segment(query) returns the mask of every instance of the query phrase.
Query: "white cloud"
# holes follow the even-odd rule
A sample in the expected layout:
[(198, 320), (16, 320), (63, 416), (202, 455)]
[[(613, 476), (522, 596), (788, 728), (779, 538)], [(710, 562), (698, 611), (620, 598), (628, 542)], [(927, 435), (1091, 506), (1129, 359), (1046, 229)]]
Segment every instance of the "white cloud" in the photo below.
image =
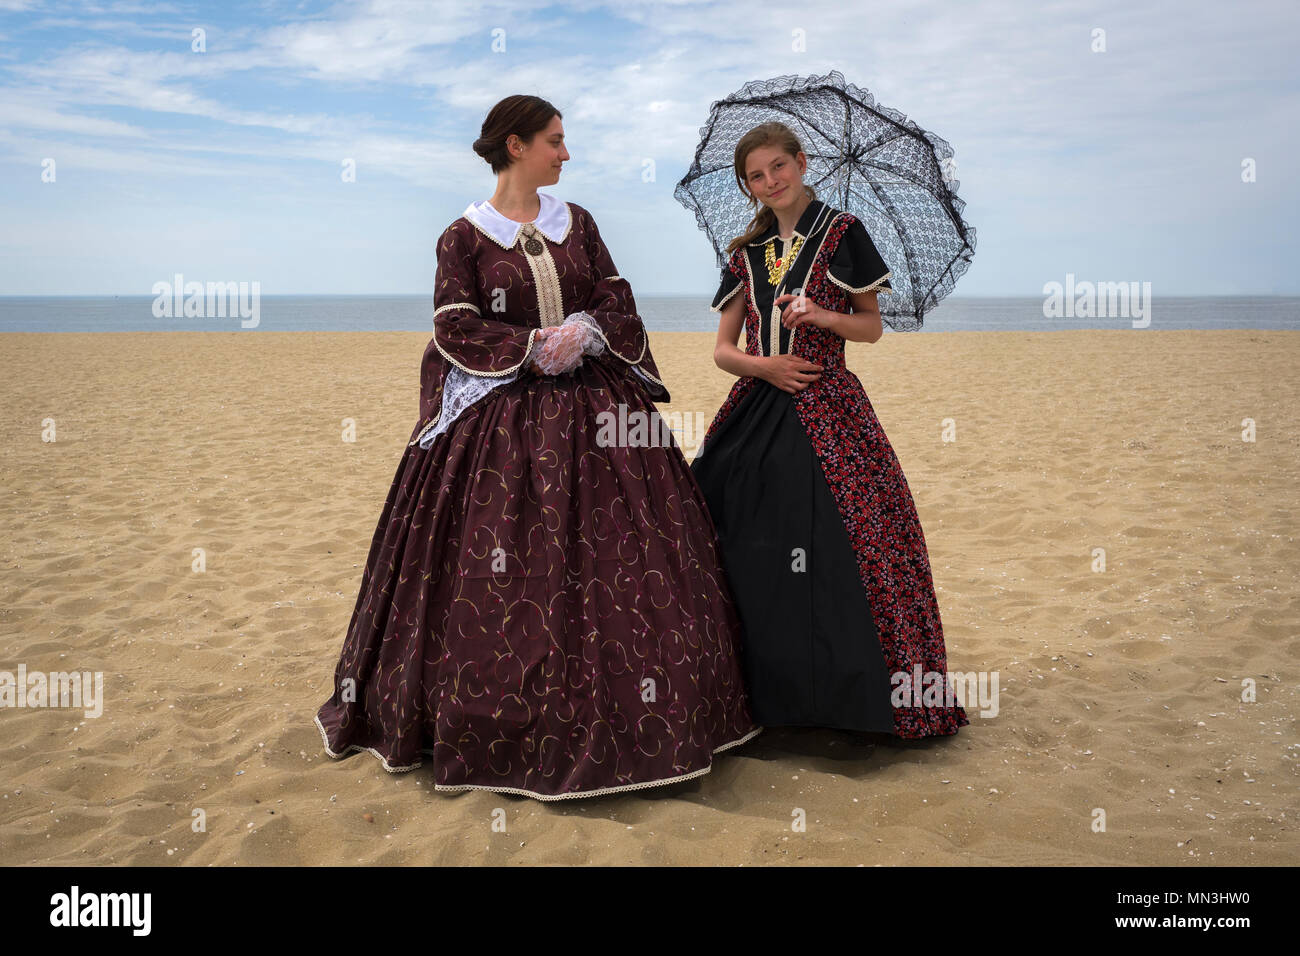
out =
[[(1247, 154), (1279, 172), (1296, 145), (1292, 116), (1300, 96), (1288, 52), (1298, 16), (1291, 4), (1255, 2), (1229, 7), (1203, 0), (1167, 10), (1070, 0), (1042, 6), (1007, 2), (756, 6), (751, 2), (575, 2), (538, 8), (525, 0), (479, 4), (370, 0), (303, 15), (294, 7), (263, 7), (277, 22), (231, 29), (208, 25), (208, 53), (188, 53), (188, 23), (196, 8), (121, 2), (58, 8), (43, 21), (46, 39), (60, 20), (83, 27), (47, 53), (31, 47), (18, 17), (0, 61), (4, 154), (21, 163), (48, 147), (86, 169), (200, 177), (318, 175), (309, 163), (355, 158), (366, 181), (390, 175), (464, 204), (493, 180), (470, 145), (488, 108), (508, 93), (543, 95), (561, 109), (574, 161), (560, 188), (601, 199), (639, 221), (662, 216), (672, 179), (691, 162), (710, 104), (754, 78), (835, 70), (954, 144), (971, 221), (1058, 221), (1033, 232), (1027, 245), (981, 230), (981, 266), (1005, 254), (1007, 275), (1061, 235), (1096, 230), (1094, 219), (1184, 221), (1190, 208), (1232, 215), (1240, 196), (1215, 186)], [(1091, 30), (1106, 29), (1108, 52), (1090, 53)], [(658, 184), (640, 184), (641, 163), (656, 160)], [(506, 29), (507, 53), (491, 52), (492, 28)], [(693, 224), (683, 212), (673, 237), (689, 243)], [(0, 0), (0, 10), (32, 9), (32, 5)], [(806, 53), (793, 50), (794, 30), (806, 41)]]

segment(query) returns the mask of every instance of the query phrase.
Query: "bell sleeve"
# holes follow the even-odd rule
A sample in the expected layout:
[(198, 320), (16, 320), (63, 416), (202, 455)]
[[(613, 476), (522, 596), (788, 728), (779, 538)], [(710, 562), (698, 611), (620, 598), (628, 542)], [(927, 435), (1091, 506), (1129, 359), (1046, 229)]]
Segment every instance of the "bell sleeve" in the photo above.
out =
[(743, 246), (733, 251), (727, 264), (723, 266), (719, 286), (710, 307), (712, 311), (720, 313), (725, 305), (739, 292), (744, 284), (744, 265), (740, 258), (743, 254)]
[(464, 231), (454, 224), (445, 231), (438, 244), (433, 343), (447, 362), (469, 374), (493, 377), (517, 372), (526, 360), (537, 330), (485, 317), (478, 294), (473, 249)]
[(604, 345), (602, 356), (610, 355), (624, 363), (636, 373), (653, 400), (670, 403), (671, 398), (654, 361), (644, 325), (638, 313), (630, 283), (619, 275), (608, 250), (602, 240), (593, 217), (582, 207), (571, 204), (579, 214), (586, 252), (592, 267), (594, 286), (583, 311), (593, 320)]
[(855, 217), (850, 216), (850, 224), (840, 238), (828, 269), (828, 274), (831, 282), (850, 293), (877, 292), (893, 292), (889, 280), (892, 274), (877, 250), (862, 222)]
[(409, 444), (427, 448), (432, 439), (444, 431), (467, 405), (493, 387), (514, 380), (533, 350), (536, 330), (484, 317), (478, 292), (472, 243), (455, 222), (443, 234), (438, 241), (432, 336), (424, 352), (421, 369), (420, 422)]

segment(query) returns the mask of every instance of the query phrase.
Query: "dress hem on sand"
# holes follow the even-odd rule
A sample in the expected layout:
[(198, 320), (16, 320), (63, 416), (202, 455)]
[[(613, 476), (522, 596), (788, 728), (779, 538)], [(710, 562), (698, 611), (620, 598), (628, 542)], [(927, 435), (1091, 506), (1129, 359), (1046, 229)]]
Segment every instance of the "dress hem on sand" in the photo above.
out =
[[(711, 764), (701, 769), (677, 776), (610, 787), (556, 794), (544, 794), (516, 787), (469, 784), (447, 785), (435, 784), (434, 789), (440, 792), (475, 790), (510, 793), (547, 801), (588, 797), (672, 784), (686, 781), (709, 773), (713, 768)], [(394, 767), (374, 748), (356, 744), (351, 745), (340, 753), (331, 749), (327, 734), (318, 716), (313, 720), (322, 737), (325, 752), (331, 759), (340, 760), (357, 751), (367, 751), (378, 759), (385, 770), (391, 773), (403, 773), (417, 769), (425, 764), (423, 760), (407, 766)], [(723, 744), (711, 751), (715, 755), (749, 741), (766, 728), (759, 726), (737, 739)], [(420, 753), (435, 753), (430, 749), (423, 749)]]

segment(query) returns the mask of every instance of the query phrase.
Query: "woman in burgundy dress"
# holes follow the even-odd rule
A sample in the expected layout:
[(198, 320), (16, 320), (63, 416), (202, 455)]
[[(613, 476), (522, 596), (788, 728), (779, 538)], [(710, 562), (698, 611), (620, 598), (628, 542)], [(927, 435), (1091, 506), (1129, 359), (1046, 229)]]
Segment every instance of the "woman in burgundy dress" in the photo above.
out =
[(315, 718), (330, 757), (368, 749), (391, 771), (412, 770), (430, 753), (437, 790), (486, 789), (552, 801), (676, 783), (709, 772), (714, 755), (761, 732), (751, 721), (736, 645), (740, 624), (719, 566), (714, 534), (702, 497), (678, 445), (603, 441), (600, 424), (620, 415), (650, 417), (653, 399), (669, 401), (628, 282), (619, 275), (588, 210), (535, 190), (556, 183), (566, 154), (559, 111), (538, 97), (513, 96), (494, 106), (474, 147), (500, 176), (493, 200), (472, 203), (439, 239), (433, 332), (421, 369), (421, 418), (403, 455), (377, 527), (335, 677), (335, 691)]
[[(739, 377), (709, 428), (692, 465), (720, 537), (725, 568), (744, 628), (744, 672), (755, 719), (765, 725), (818, 726), (912, 738), (952, 734), (969, 722), (961, 705), (944, 703), (948, 687), (945, 645), (923, 533), (905, 477), (858, 378), (844, 366), (844, 340), (875, 342), (883, 334), (876, 293), (890, 291), (890, 273), (859, 219), (823, 204), (802, 181), (808, 163), (794, 134), (781, 123), (765, 123), (746, 134), (736, 147), (736, 177), (741, 190), (762, 209), (747, 232), (732, 242), (712, 309), (721, 313), (714, 361)], [(746, 351), (735, 345), (743, 326)]]

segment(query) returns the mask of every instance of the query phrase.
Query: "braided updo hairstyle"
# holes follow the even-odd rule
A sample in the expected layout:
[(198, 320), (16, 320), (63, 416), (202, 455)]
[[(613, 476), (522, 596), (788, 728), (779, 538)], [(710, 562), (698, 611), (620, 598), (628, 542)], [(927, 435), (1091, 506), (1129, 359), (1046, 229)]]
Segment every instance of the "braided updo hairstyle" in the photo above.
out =
[(493, 106), (483, 123), (480, 136), (473, 144), (474, 151), (489, 163), (493, 172), (498, 173), (507, 168), (513, 161), (505, 144), (509, 136), (514, 135), (527, 144), (537, 132), (546, 129), (553, 117), (562, 115), (551, 103), (537, 96), (519, 94), (506, 97)]

